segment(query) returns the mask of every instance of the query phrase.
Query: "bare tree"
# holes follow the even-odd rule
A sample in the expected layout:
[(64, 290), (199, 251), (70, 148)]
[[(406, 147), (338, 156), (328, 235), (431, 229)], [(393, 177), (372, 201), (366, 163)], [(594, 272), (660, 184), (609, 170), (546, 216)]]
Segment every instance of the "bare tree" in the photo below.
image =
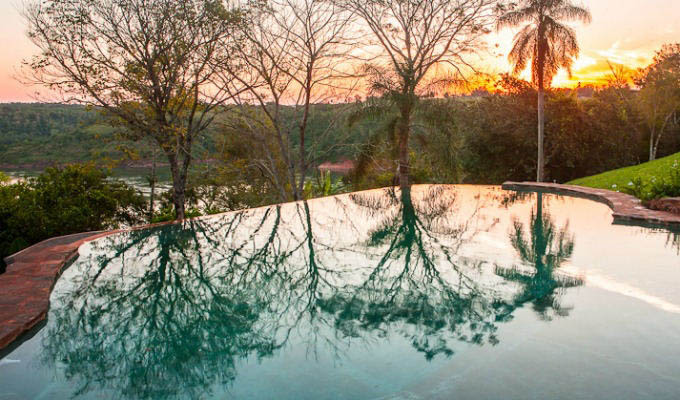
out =
[(412, 119), (418, 105), (419, 97), (430, 94), (463, 78), (465, 70), (472, 68), (467, 57), (480, 49), (481, 37), (489, 31), (488, 27), (493, 23), (493, 12), (497, 0), (337, 0), (337, 2), (360, 17), (364, 25), (373, 36), (373, 46), (366, 49), (367, 54), (377, 47), (379, 53), (367, 66), (367, 72), (372, 75), (371, 91), (385, 96), (398, 111), (399, 118), (396, 122), (396, 133), (398, 142), (399, 180), (402, 187), (409, 185), (409, 139), (413, 123)]
[(349, 60), (354, 43), (348, 29), (352, 22), (352, 14), (326, 0), (269, 0), (254, 12), (248, 24), (244, 24), (242, 34), (245, 39), (236, 50), (244, 63), (239, 69), (225, 68), (225, 81), (239, 106), (233, 109), (237, 115), (234, 128), (256, 146), (263, 148), (251, 163), (270, 179), (283, 201), (303, 199), (305, 183), (311, 167), (331, 149), (318, 147), (322, 138), (338, 132), (341, 110), (335, 110), (336, 116), (329, 124), (312, 132), (310, 122), (322, 104), (346, 101), (352, 88)]
[(41, 53), (26, 63), (31, 81), (63, 95), (64, 101), (99, 106), (132, 139), (150, 138), (157, 143), (169, 162), (173, 181), (173, 200), (178, 220), (185, 218), (185, 190), (188, 170), (193, 158), (192, 148), (197, 138), (212, 122), (216, 109), (228, 100), (228, 93), (211, 83), (217, 72), (212, 66), (231, 62), (224, 43), (232, 43), (232, 30), (240, 19), (240, 12), (229, 8), (220, 0), (29, 0), (24, 11), (29, 36)]

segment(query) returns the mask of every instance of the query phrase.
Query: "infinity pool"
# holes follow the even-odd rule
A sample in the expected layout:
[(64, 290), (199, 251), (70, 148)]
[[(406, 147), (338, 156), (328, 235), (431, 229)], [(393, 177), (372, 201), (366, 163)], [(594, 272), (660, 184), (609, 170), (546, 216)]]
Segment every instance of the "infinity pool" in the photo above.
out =
[(666, 231), (612, 224), (612, 213), (607, 206), (586, 200), (544, 194), (507, 192), (495, 187), (449, 186), (418, 186), (407, 192), (386, 189), (235, 213), (159, 228), (113, 235), (82, 246), (79, 257), (56, 283), (46, 326), (0, 360), (0, 399), (644, 399), (680, 399), (680, 236)]

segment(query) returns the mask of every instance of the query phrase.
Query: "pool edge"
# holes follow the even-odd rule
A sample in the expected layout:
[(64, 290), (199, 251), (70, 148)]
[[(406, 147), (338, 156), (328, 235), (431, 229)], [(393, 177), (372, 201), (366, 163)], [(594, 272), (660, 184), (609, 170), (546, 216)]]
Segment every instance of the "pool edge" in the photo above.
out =
[[(171, 221), (162, 223), (141, 226), (128, 229), (82, 233), (47, 239), (6, 258), (7, 270), (0, 277), (0, 357), (6, 353), (6, 349), (20, 341), (46, 319), (49, 308), (49, 297), (59, 277), (78, 256), (80, 247), (87, 242), (119, 233), (147, 229), (186, 222), (187, 221)], [(505, 190), (529, 192), (543, 192), (584, 198), (606, 204), (613, 210), (614, 224), (632, 225), (648, 227), (671, 228), (680, 228), (680, 216), (666, 212), (650, 210), (642, 206), (640, 200), (630, 195), (601, 189), (593, 189), (580, 186), (530, 182), (505, 182), (501, 187)], [(208, 219), (242, 211), (231, 211), (224, 213), (194, 218), (194, 220)]]
[(550, 183), (526, 182), (504, 182), (501, 189), (525, 192), (539, 192), (583, 198), (605, 204), (612, 210), (615, 225), (628, 225), (655, 228), (680, 228), (680, 216), (669, 212), (652, 210), (643, 206), (641, 201), (632, 195), (603, 189), (598, 189), (579, 186)]
[(7, 266), (5, 273), (0, 276), (0, 337), (0, 354), (45, 320), (49, 306), (49, 297), (56, 282), (63, 272), (78, 256), (78, 251), (81, 245), (89, 241), (116, 233), (119, 231), (99, 232), (82, 233), (52, 238), (36, 244), (6, 258)]
[[(36, 332), (35, 328), (46, 320), (49, 309), (49, 299), (53, 288), (60, 276), (78, 257), (80, 247), (85, 243), (115, 234), (155, 228), (198, 220), (211, 219), (230, 214), (267, 208), (275, 206), (271, 205), (244, 210), (231, 211), (182, 220), (143, 225), (124, 229), (80, 233), (50, 238), (31, 246), (5, 258), (7, 266), (5, 273), (0, 275), (0, 359), (8, 353), (7, 350)], [(385, 188), (362, 191), (381, 190)], [(351, 194), (347, 193), (339, 196)]]

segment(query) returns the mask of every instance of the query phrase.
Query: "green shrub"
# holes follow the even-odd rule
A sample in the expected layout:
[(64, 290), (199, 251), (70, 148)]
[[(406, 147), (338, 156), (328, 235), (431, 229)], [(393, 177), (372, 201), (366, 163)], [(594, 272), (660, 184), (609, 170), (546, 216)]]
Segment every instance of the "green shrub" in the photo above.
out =
[(306, 181), (304, 192), (304, 199), (310, 199), (320, 197), (325, 197), (339, 194), (347, 192), (348, 188), (341, 178), (334, 180), (330, 171), (322, 171), (317, 176)]
[(627, 187), (621, 188), (624, 192), (632, 195), (642, 200), (647, 201), (667, 197), (680, 197), (680, 164), (676, 160), (669, 171), (668, 175), (664, 177), (652, 177), (649, 181), (645, 181), (641, 178), (635, 178)]
[(146, 205), (143, 197), (134, 189), (121, 181), (110, 181), (106, 172), (91, 165), (73, 165), (63, 168), (49, 168), (39, 176), (20, 183), (8, 185), (0, 185), (0, 259), (5, 257), (33, 244), (52, 237), (82, 232), (117, 228), (122, 224), (131, 225), (141, 222)]

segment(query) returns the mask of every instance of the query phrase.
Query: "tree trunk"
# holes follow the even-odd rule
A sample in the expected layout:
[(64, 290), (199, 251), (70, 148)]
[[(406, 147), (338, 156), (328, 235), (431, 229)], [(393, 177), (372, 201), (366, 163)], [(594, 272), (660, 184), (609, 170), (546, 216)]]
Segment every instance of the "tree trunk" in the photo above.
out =
[(545, 92), (543, 88), (539, 86), (538, 95), (538, 146), (537, 169), (537, 182), (543, 182), (544, 178), (545, 159), (544, 156), (544, 141), (545, 117), (544, 113), (545, 103)]
[(402, 189), (410, 187), (410, 171), (409, 148), (410, 125), (411, 121), (411, 104), (404, 104), (401, 109), (401, 122), (399, 127), (398, 136), (399, 174), (399, 184)]
[(149, 211), (149, 222), (152, 223), (155, 209), (154, 200), (155, 202), (155, 195), (156, 179), (157, 181), (156, 174), (156, 150), (154, 147), (152, 155), (152, 167), (150, 179), (150, 186), (151, 192), (150, 190)]
[(179, 161), (175, 154), (169, 154), (168, 156), (173, 182), (173, 194), (172, 198), (176, 213), (176, 219), (181, 220), (185, 219), (185, 190), (186, 182), (185, 177), (186, 175), (181, 173)]
[(650, 161), (654, 161), (657, 157), (660, 141), (669, 123), (671, 123), (676, 111), (674, 111), (667, 115), (659, 131), (655, 135), (656, 129), (653, 129), (650, 138)]
[(409, 145), (408, 147), (409, 135), (408, 128), (403, 126), (399, 134), (399, 141), (398, 145), (399, 155), (399, 182), (401, 189), (409, 187), (410, 181), (409, 173), (410, 168), (409, 163)]
[(307, 171), (306, 144), (306, 133), (311, 107), (312, 86), (311, 86), (313, 77), (312, 75), (314, 63), (313, 62), (308, 65), (305, 90), (305, 100), (303, 112), (303, 117), (301, 122), (299, 125), (299, 131), (300, 147), (299, 152), (300, 178), (298, 190), (301, 197), (304, 197), (304, 189)]

